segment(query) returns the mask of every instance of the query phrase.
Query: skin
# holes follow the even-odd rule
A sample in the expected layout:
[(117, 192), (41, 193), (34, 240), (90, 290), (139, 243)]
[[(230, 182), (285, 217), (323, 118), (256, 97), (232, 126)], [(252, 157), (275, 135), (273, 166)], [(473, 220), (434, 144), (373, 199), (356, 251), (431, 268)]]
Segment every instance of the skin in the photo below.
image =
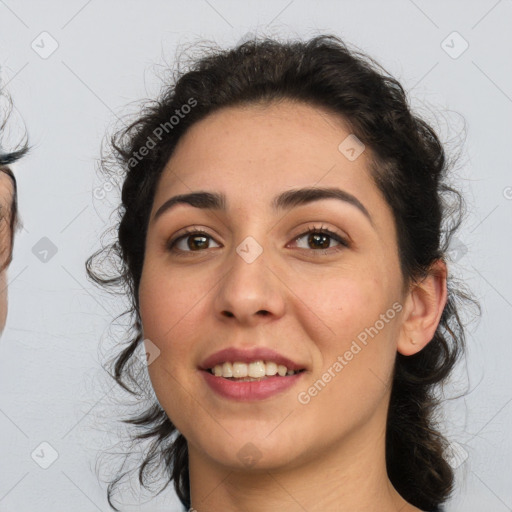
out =
[[(156, 192), (147, 235), (145, 259), (139, 293), (143, 335), (158, 347), (160, 354), (147, 368), (159, 403), (188, 442), (192, 507), (199, 512), (280, 510), (285, 511), (418, 511), (396, 492), (386, 474), (384, 440), (392, 371), (397, 351), (408, 356), (419, 351), (432, 339), (446, 301), (446, 266), (440, 261), (421, 283), (405, 288), (399, 264), (396, 234), (392, 212), (368, 173), (369, 148), (351, 162), (337, 148), (350, 133), (343, 121), (333, 114), (305, 104), (286, 101), (275, 105), (226, 108), (193, 125), (180, 142), (164, 171)], [(295, 387), (263, 401), (241, 403), (218, 396), (205, 383), (197, 367), (208, 356), (228, 346), (249, 347), (256, 345), (269, 347), (305, 366), (308, 372)], [(306, 406), (298, 402), (297, 395), (308, 388), (343, 354), (362, 331), (376, 322), (397, 301), (403, 308)], [(370, 213), (373, 224), (354, 205), (334, 199), (327, 199), (275, 213), (270, 207), (272, 198), (283, 191), (311, 186), (340, 188), (356, 196)], [(200, 209), (180, 204), (154, 220), (154, 214), (170, 197), (194, 191), (221, 191), (227, 196), (227, 212)], [(320, 249), (303, 234), (310, 226), (323, 226), (352, 241), (347, 248), (328, 238), (328, 250)], [(189, 227), (205, 229), (211, 237), (206, 248), (189, 235), (171, 251), (167, 243)], [(263, 248), (263, 253), (249, 265), (235, 249), (249, 235)], [(237, 454), (249, 441), (257, 448), (257, 462), (249, 468)]]
[(0, 333), (4, 330), (8, 307), (7, 302), (7, 269), (10, 258), (10, 247), (12, 235), (10, 225), (11, 212), (13, 195), (14, 191), (12, 179), (5, 173), (0, 170)]

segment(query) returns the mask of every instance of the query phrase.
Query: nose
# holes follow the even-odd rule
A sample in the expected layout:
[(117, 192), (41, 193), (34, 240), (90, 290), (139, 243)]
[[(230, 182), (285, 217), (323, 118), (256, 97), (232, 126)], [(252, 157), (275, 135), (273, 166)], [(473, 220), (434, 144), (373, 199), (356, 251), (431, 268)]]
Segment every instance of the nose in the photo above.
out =
[(241, 325), (250, 326), (262, 321), (262, 317), (270, 321), (281, 317), (285, 311), (285, 288), (276, 271), (271, 268), (270, 262), (266, 255), (265, 250), (255, 257), (255, 246), (239, 244), (238, 251), (233, 251), (228, 263), (229, 267), (222, 278), (216, 293), (214, 306), (216, 314), (223, 322), (229, 317)]

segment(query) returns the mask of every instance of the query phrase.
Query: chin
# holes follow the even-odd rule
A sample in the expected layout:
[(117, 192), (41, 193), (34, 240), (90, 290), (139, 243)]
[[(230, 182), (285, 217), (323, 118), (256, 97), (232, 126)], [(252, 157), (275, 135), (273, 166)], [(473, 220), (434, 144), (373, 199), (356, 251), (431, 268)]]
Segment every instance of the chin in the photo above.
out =
[[(303, 443), (298, 443), (291, 440), (290, 435), (283, 430), (278, 436), (276, 432), (266, 437), (261, 433), (262, 429), (246, 429), (243, 435), (239, 430), (232, 430), (233, 424), (228, 426), (222, 434), (216, 433), (208, 435), (203, 431), (189, 437), (185, 436), (195, 448), (196, 453), (209, 459), (214, 463), (236, 471), (243, 470), (274, 470), (283, 469), (293, 464), (303, 454), (306, 447)], [(264, 431), (271, 432), (276, 423)]]
[(208, 447), (207, 456), (218, 464), (232, 471), (243, 471), (260, 472), (273, 471), (284, 469), (293, 464), (296, 458), (294, 454), (285, 451), (282, 447), (278, 450), (261, 445), (258, 441), (254, 442), (249, 440), (238, 440), (229, 445), (219, 446), (218, 450), (211, 446)]

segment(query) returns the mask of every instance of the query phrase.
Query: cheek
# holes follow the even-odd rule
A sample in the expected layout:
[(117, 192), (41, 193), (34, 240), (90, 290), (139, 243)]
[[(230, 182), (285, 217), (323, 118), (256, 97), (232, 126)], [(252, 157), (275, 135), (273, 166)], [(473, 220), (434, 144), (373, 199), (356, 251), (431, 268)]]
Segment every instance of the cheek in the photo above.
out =
[(144, 339), (149, 339), (159, 349), (158, 357), (148, 368), (156, 392), (160, 399), (159, 389), (165, 390), (164, 396), (170, 395), (169, 388), (189, 380), (192, 375), (191, 371), (196, 369), (196, 362), (192, 356), (197, 340), (205, 334), (201, 329), (201, 323), (211, 315), (211, 311), (207, 311), (210, 292), (214, 293), (215, 282), (210, 275), (202, 276), (200, 272), (184, 272), (169, 268), (148, 259), (142, 274), (139, 290), (140, 314)]
[(148, 261), (142, 273), (139, 291), (140, 312), (145, 336), (149, 338), (154, 337), (156, 341), (165, 342), (174, 332), (183, 328), (194, 314), (208, 290), (208, 283), (202, 284), (202, 280), (197, 277), (187, 278), (185, 274), (155, 265)]
[(369, 271), (359, 272), (355, 270), (351, 272), (337, 273), (331, 277), (325, 276), (314, 279), (301, 279), (300, 283), (295, 285), (294, 292), (298, 297), (303, 298), (303, 320), (309, 309), (308, 317), (312, 321), (305, 323), (311, 339), (334, 350), (342, 349), (345, 344), (356, 337), (366, 328), (371, 326), (392, 306), (394, 294), (393, 290), (389, 290), (389, 283)]
[(349, 407), (367, 399), (372, 403), (381, 396), (390, 377), (396, 353), (395, 339), (398, 320), (394, 307), (394, 294), (386, 281), (368, 273), (353, 273), (349, 276), (318, 280), (316, 286), (304, 286), (300, 293), (307, 298), (307, 307), (316, 314), (308, 313), (309, 322), (303, 322), (303, 326), (307, 326), (307, 334), (316, 346), (316, 366), (318, 370), (312, 377), (310, 385), (320, 379), (318, 386), (322, 391), (322, 397), (319, 401), (330, 411), (329, 403), (344, 403)]
[(194, 412), (194, 403), (191, 399), (190, 394), (183, 391), (191, 388), (188, 381), (191, 377), (190, 347), (197, 333), (197, 321), (193, 318), (199, 312), (202, 305), (198, 288), (182, 282), (184, 278), (149, 263), (142, 276), (139, 291), (140, 313), (144, 339), (149, 339), (158, 349), (158, 355), (148, 367), (148, 372), (156, 397), (170, 419), (178, 429), (192, 421), (189, 417)]

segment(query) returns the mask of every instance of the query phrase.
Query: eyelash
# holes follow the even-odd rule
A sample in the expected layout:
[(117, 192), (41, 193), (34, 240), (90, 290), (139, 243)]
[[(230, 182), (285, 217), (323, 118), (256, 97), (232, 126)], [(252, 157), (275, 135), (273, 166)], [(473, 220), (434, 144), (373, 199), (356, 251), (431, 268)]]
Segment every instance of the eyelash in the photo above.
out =
[[(338, 234), (323, 226), (319, 227), (311, 226), (299, 235), (293, 238), (294, 242), (303, 237), (311, 233), (316, 234), (324, 234), (337, 241), (341, 245), (325, 249), (300, 249), (311, 252), (317, 256), (321, 256), (314, 253), (329, 251), (332, 253), (336, 253), (350, 247), (349, 242)], [(188, 228), (179, 236), (168, 242), (167, 249), (171, 252), (175, 252), (180, 256), (196, 252), (204, 252), (200, 250), (196, 251), (183, 251), (174, 247), (179, 241), (192, 235), (203, 235), (206, 237), (213, 239), (213, 238), (207, 231), (197, 228)]]

